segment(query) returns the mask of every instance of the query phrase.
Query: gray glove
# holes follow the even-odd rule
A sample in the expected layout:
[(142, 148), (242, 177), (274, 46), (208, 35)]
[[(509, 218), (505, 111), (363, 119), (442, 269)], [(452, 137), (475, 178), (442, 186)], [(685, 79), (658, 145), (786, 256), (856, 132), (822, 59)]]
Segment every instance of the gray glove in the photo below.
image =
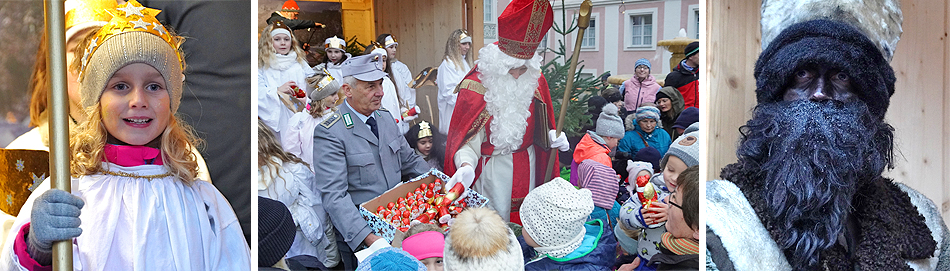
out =
[(68, 192), (57, 189), (51, 189), (39, 196), (34, 203), (31, 212), (31, 222), (28, 237), (28, 251), (33, 259), (42, 265), (50, 265), (52, 260), (52, 245), (54, 241), (69, 240), (78, 236), (83, 232), (80, 228), (80, 210), (84, 205), (83, 200)]

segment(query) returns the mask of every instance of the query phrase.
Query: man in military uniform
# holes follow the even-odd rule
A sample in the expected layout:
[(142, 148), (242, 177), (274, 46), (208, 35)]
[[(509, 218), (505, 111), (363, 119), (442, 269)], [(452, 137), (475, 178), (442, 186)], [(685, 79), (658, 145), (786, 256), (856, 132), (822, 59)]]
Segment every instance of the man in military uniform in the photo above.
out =
[(379, 107), (383, 95), (382, 80), (387, 74), (382, 70), (381, 55), (366, 55), (348, 59), (343, 65), (343, 84), (340, 89), (347, 96), (338, 111), (318, 126), (314, 133), (314, 154), (321, 158), (314, 161), (315, 174), (319, 180), (315, 183), (337, 232), (337, 238), (342, 260), (338, 268), (354, 271), (358, 263), (353, 253), (361, 243), (369, 246), (381, 238), (373, 233), (357, 209), (357, 205), (380, 195), (400, 182), (403, 175), (417, 176), (431, 169), (426, 161), (415, 153), (403, 136), (399, 133), (391, 113)]

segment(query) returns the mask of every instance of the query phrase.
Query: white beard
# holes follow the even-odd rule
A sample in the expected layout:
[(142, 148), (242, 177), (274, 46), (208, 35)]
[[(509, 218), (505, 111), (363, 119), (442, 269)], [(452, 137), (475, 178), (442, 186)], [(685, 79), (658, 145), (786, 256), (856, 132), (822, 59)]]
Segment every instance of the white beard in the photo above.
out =
[[(489, 126), (491, 132), (489, 140), (499, 154), (511, 154), (522, 145), (524, 135), (528, 125), (526, 121), (531, 114), (529, 108), (538, 85), (538, 80), (541, 76), (540, 67), (541, 56), (536, 55), (533, 59), (527, 60), (515, 58), (505, 54), (494, 44), (490, 44), (480, 50), (480, 59), (478, 65), (480, 74), (479, 78), (487, 89), (484, 98), (486, 102), (486, 109), (493, 118)], [(524, 65), (529, 69), (517, 79), (507, 73), (510, 69), (520, 67)]]

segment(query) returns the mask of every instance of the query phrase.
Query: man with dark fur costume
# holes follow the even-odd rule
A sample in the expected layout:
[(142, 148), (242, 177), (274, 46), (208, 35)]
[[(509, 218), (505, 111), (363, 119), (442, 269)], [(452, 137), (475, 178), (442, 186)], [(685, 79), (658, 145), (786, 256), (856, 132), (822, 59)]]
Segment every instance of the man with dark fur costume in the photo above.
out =
[(741, 137), (737, 152), (738, 162), (724, 168), (720, 180), (706, 183), (707, 264), (710, 270), (947, 270), (950, 266), (950, 236), (935, 204), (918, 192), (881, 175), (885, 168), (893, 168), (893, 128), (883, 120), (891, 97), (894, 93), (895, 75), (888, 62), (895, 44), (877, 45), (864, 33), (875, 33), (843, 22), (824, 20), (811, 20), (789, 26), (772, 40), (764, 40), (768, 45), (760, 55), (755, 67), (757, 105), (753, 111), (753, 118), (740, 128)]

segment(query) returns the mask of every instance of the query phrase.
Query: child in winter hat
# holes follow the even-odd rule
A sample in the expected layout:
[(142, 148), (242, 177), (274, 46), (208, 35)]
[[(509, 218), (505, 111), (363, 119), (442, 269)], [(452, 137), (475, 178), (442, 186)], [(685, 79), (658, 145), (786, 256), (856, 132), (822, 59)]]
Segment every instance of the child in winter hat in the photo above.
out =
[(589, 159), (582, 161), (578, 168), (579, 179), (578, 186), (591, 191), (595, 207), (591, 214), (591, 219), (600, 219), (609, 225), (613, 225), (619, 215), (620, 204), (616, 200), (619, 189), (619, 178), (616, 172), (610, 167)]
[(675, 191), (677, 184), (677, 178), (681, 172), (692, 166), (698, 165), (699, 151), (699, 131), (694, 131), (680, 136), (671, 144), (669, 149), (662, 159), (660, 165), (663, 170), (663, 176), (667, 186), (670, 191)]
[(427, 270), (423, 264), (407, 252), (394, 247), (386, 247), (375, 252), (358, 264), (357, 271), (369, 271), (382, 270), (386, 271), (391, 270), (400, 270), (407, 271), (416, 270), (420, 271)]
[(440, 228), (432, 224), (419, 223), (410, 227), (406, 233), (408, 237), (402, 241), (402, 249), (404, 250), (423, 263), (429, 271), (443, 271), (443, 259), (445, 243), (445, 237)]
[(591, 191), (587, 189), (577, 189), (569, 183), (560, 178), (556, 178), (534, 189), (526, 196), (520, 209), (523, 226), (523, 235), (527, 243), (531, 246), (540, 254), (546, 254), (552, 257), (559, 258), (563, 257), (580, 247), (585, 233), (584, 223), (595, 207)]
[(619, 115), (619, 110), (616, 105), (607, 103), (602, 109), (596, 123), (595, 131), (588, 131), (575, 146), (575, 150), (572, 156), (570, 180), (572, 184), (577, 184), (578, 176), (577, 174), (578, 166), (584, 160), (591, 159), (607, 166), (611, 166), (611, 159), (608, 154), (618, 146), (625, 133), (623, 123)]
[(445, 237), (445, 247), (443, 251), (444, 261), (444, 270), (448, 271), (455, 270), (483, 270), (487, 271), (506, 270), (524, 270), (524, 259), (517, 239), (512, 231), (495, 211), (485, 208), (472, 208), (464, 211), (457, 216), (451, 231)]
[[(591, 191), (585, 188), (577, 189), (561, 178), (556, 178), (531, 191), (524, 200), (520, 209), (523, 223), (521, 244), (524, 257), (529, 260), (525, 265), (525, 270), (609, 270), (615, 262), (617, 243), (610, 226), (602, 219), (587, 220), (595, 206)], [(594, 161), (587, 165), (603, 166)]]

